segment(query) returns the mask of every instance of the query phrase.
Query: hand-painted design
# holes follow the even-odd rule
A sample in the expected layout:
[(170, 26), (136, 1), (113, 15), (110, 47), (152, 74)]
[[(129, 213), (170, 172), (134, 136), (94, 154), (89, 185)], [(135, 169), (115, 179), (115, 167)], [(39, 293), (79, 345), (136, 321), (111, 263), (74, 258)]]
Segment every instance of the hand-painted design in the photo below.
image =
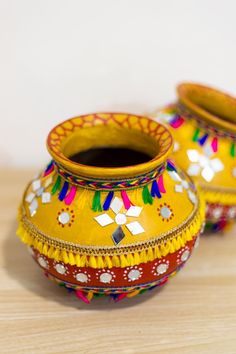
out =
[(32, 217), (36, 214), (38, 207), (38, 202), (36, 198), (34, 198), (30, 204), (29, 207), (30, 216)]
[(51, 194), (49, 192), (46, 192), (42, 193), (41, 199), (43, 204), (47, 204), (51, 202)]
[(212, 181), (216, 173), (221, 171), (224, 170), (224, 166), (220, 159), (218, 158), (210, 159), (210, 156), (208, 156), (201, 154), (196, 150), (192, 149), (188, 149), (190, 150), (187, 150), (187, 155), (190, 161), (191, 162), (187, 171), (187, 173), (191, 176), (196, 176), (200, 174), (201, 172), (202, 177), (208, 182)]
[(30, 204), (33, 200), (35, 197), (35, 193), (31, 192), (25, 197), (25, 201)]
[(160, 205), (157, 209), (157, 210), (159, 214), (159, 216), (163, 217), (162, 218), (162, 221), (166, 221), (169, 222), (174, 216), (173, 211), (169, 204), (165, 203), (161, 204)]
[(54, 262), (54, 268), (56, 271), (58, 273), (62, 275), (67, 275), (69, 274), (68, 269), (65, 265), (64, 263), (60, 262)]
[(141, 278), (143, 274), (143, 271), (142, 267), (136, 265), (136, 266), (127, 267), (124, 271), (124, 280), (128, 280), (128, 282), (135, 281)]
[(41, 255), (37, 258), (37, 260), (38, 262), (41, 267), (45, 269), (48, 269), (48, 265), (49, 267), (47, 259)]
[(50, 186), (53, 182), (53, 177), (51, 176), (45, 180), (44, 184), (44, 188), (46, 188)]
[(232, 206), (234, 207), (230, 207), (227, 214), (230, 219), (232, 219), (236, 217), (236, 206)]
[(233, 177), (236, 178), (236, 165), (234, 168), (233, 166), (232, 173)]
[(35, 193), (40, 187), (41, 189), (41, 180), (39, 179), (35, 180), (32, 182), (32, 189)]
[(58, 224), (62, 227), (64, 227), (66, 225), (70, 227), (72, 227), (71, 226), (75, 219), (74, 211), (72, 209), (68, 208), (62, 208), (60, 212), (58, 212), (58, 218), (57, 216)]
[(155, 276), (159, 276), (165, 274), (167, 271), (169, 267), (169, 260), (161, 259), (157, 262), (155, 262), (152, 268), (152, 272)]
[(189, 199), (192, 203), (194, 206), (197, 202), (197, 198), (195, 193), (190, 190), (188, 190), (188, 195)]
[(99, 270), (96, 274), (96, 278), (102, 283), (106, 283), (107, 284), (115, 281), (116, 276), (114, 272), (109, 269), (103, 269)]
[(36, 195), (38, 197), (42, 196), (42, 195), (44, 191), (44, 187), (42, 185), (38, 190), (37, 188)]
[(173, 148), (173, 152), (176, 152), (180, 150), (180, 146), (179, 142), (175, 141), (174, 144)]
[(221, 206), (217, 206), (219, 207), (214, 208), (212, 212), (212, 215), (214, 219), (219, 219), (222, 215), (223, 211), (223, 207)]
[[(100, 226), (106, 226), (115, 222), (118, 226), (118, 227), (112, 235), (113, 242), (117, 245), (117, 240), (121, 241), (124, 237), (122, 237), (123, 235), (120, 231), (125, 232), (121, 229), (121, 225), (125, 225), (128, 230), (134, 235), (137, 235), (141, 233), (146, 232), (145, 231), (138, 221), (130, 222), (128, 222), (127, 217), (139, 217), (140, 214), (142, 210), (142, 207), (136, 206), (130, 206), (130, 208), (124, 213), (121, 212), (123, 205), (122, 201), (117, 197), (115, 197), (112, 202), (110, 206), (110, 209), (116, 214), (114, 219), (113, 219), (106, 213), (98, 215), (100, 216), (94, 217), (94, 218)], [(119, 235), (118, 239), (116, 236)]]
[(83, 269), (80, 270), (76, 269), (73, 274), (75, 279), (79, 282), (83, 283), (87, 283), (90, 282), (91, 278), (90, 274), (85, 270)]
[(122, 241), (125, 236), (125, 235), (120, 225), (113, 233), (112, 236), (113, 241), (115, 244), (116, 245), (117, 245)]
[(182, 262), (186, 262), (188, 259), (190, 255), (190, 251), (188, 246), (184, 246), (186, 247), (182, 248), (178, 254), (177, 259), (177, 264), (181, 264)]

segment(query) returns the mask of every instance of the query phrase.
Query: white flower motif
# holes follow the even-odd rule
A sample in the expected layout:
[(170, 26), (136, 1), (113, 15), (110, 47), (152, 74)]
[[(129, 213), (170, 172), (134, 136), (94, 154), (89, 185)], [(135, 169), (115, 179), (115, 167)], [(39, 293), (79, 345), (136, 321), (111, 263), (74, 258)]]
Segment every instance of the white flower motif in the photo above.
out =
[(187, 173), (191, 176), (196, 176), (200, 174), (201, 172), (202, 177), (208, 182), (212, 181), (216, 173), (221, 171), (225, 168), (223, 164), (219, 158), (215, 158), (211, 159), (211, 157), (213, 153), (209, 148), (208, 144), (204, 150), (204, 154), (200, 154), (197, 150), (193, 149), (191, 149), (187, 150), (187, 154), (190, 161), (191, 162), (187, 171)]
[(175, 171), (168, 171), (169, 176), (170, 176), (173, 181), (177, 182), (175, 185), (175, 192), (179, 193), (183, 193), (186, 189), (190, 202), (191, 200), (192, 204), (196, 204), (197, 200), (196, 194), (191, 190), (191, 185)]
[(114, 219), (110, 217), (107, 213), (104, 213), (94, 218), (101, 226), (106, 226), (115, 222), (118, 226), (125, 225), (128, 230), (134, 235), (137, 235), (144, 232), (145, 231), (141, 225), (138, 221), (128, 222), (127, 216), (128, 217), (139, 217), (140, 214), (142, 210), (142, 207), (136, 206), (132, 206), (125, 212), (127, 213), (122, 213), (121, 210), (123, 208), (123, 204), (122, 200), (117, 197), (115, 197), (110, 206), (111, 210), (115, 213), (115, 215)]

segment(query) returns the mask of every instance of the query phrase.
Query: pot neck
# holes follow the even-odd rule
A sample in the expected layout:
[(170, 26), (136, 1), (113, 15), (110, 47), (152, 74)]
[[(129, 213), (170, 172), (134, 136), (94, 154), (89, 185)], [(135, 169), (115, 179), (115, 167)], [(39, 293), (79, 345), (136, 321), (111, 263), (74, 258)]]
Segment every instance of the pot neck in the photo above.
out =
[(200, 120), (203, 124), (208, 125), (219, 130), (235, 136), (236, 134), (236, 99), (222, 92), (212, 88), (205, 86), (197, 84), (191, 83), (181, 83), (177, 88), (178, 99), (177, 108), (182, 115)]
[[(58, 125), (52, 129), (48, 136), (47, 143), (48, 150), (54, 160), (53, 164), (61, 175), (73, 182), (80, 183), (81, 187), (85, 182), (98, 183), (98, 188), (104, 189), (109, 181), (113, 183), (127, 182), (128, 183), (141, 183), (146, 177), (151, 180), (161, 174), (165, 167), (168, 157), (172, 150), (172, 137), (166, 127), (145, 117), (123, 113), (97, 113), (95, 114), (85, 115), (72, 118)], [(103, 167), (87, 165), (72, 161), (70, 157), (79, 152), (100, 147), (129, 148), (150, 155), (150, 160), (144, 163), (121, 167)], [(148, 183), (148, 181), (143, 182)]]

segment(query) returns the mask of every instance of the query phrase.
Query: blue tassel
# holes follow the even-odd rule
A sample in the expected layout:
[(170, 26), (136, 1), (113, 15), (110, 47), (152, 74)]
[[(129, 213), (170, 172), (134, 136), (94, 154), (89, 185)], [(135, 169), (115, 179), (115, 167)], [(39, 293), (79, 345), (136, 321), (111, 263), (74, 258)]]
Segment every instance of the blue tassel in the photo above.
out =
[(199, 144), (202, 146), (204, 145), (208, 137), (208, 136), (207, 132), (206, 134), (202, 136), (202, 137), (198, 139)]
[(69, 184), (66, 180), (63, 185), (63, 187), (60, 193), (58, 198), (59, 198), (60, 201), (63, 201), (66, 195), (68, 190)]
[(156, 180), (155, 179), (152, 183), (151, 190), (151, 195), (152, 197), (156, 197), (161, 198), (161, 194)]
[(109, 210), (112, 199), (113, 199), (114, 193), (113, 191), (110, 191), (106, 197), (106, 198), (103, 205), (103, 210)]
[(173, 171), (177, 172), (176, 168), (175, 168), (174, 164), (171, 160), (167, 160), (167, 170), (169, 171)]

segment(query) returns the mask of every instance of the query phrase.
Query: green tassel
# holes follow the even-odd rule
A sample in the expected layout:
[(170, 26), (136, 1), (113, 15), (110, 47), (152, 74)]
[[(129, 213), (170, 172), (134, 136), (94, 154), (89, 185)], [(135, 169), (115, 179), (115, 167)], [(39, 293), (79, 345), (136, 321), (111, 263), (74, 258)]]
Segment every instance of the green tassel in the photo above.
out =
[(193, 138), (192, 136), (192, 141), (195, 142), (197, 141), (199, 136), (200, 130), (201, 129), (197, 128), (194, 133)]
[(143, 202), (146, 204), (151, 204), (153, 203), (153, 199), (150, 193), (147, 185), (145, 186), (144, 187), (142, 193)]
[(235, 157), (236, 153), (235, 149), (236, 151), (235, 147), (235, 143), (232, 143), (230, 150), (230, 153), (231, 157)]
[(102, 211), (100, 196), (101, 198), (101, 194), (100, 191), (96, 191), (94, 195), (93, 201), (92, 204), (92, 210), (95, 211)]
[(54, 185), (53, 186), (51, 191), (52, 195), (54, 195), (60, 187), (61, 181), (61, 177), (59, 174)]

